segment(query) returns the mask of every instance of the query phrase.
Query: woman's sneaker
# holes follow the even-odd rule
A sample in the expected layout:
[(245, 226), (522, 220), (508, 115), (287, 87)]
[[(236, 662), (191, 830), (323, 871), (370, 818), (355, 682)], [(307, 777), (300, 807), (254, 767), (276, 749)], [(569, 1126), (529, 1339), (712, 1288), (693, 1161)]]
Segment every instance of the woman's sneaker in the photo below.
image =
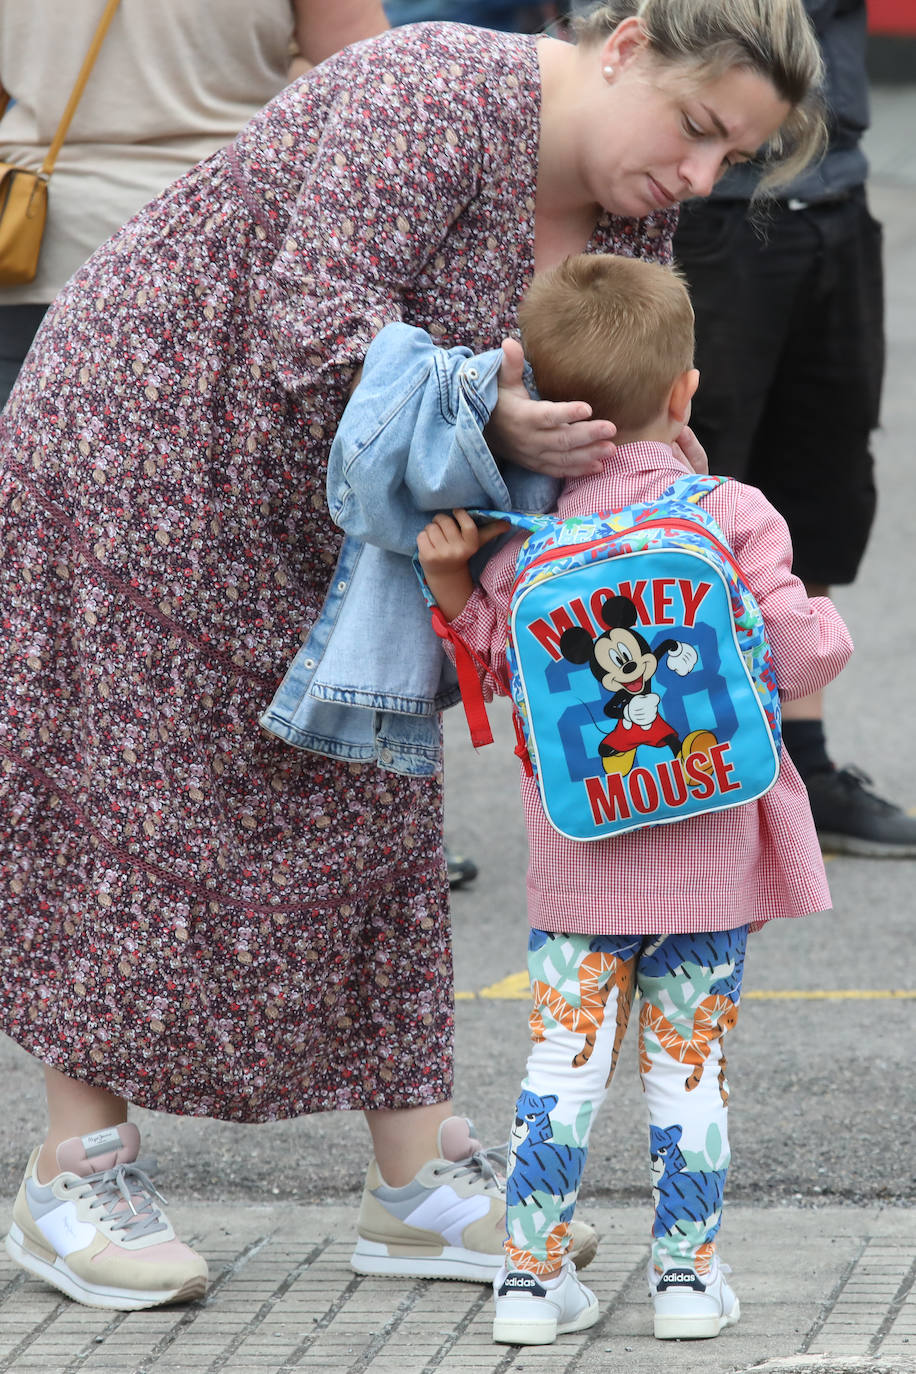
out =
[(728, 1266), (720, 1264), (717, 1257), (713, 1256), (710, 1272), (701, 1278), (690, 1265), (669, 1264), (660, 1274), (651, 1261), (648, 1270), (649, 1291), (654, 1303), (654, 1336), (659, 1339), (700, 1339), (716, 1337), (725, 1327), (733, 1325), (740, 1319), (739, 1300), (723, 1276), (731, 1272)]
[(495, 1308), (493, 1326), (493, 1342), (521, 1345), (539, 1345), (552, 1343), (557, 1336), (590, 1328), (599, 1319), (600, 1309), (594, 1294), (577, 1277), (575, 1265), (566, 1259), (559, 1275), (551, 1279), (544, 1279), (527, 1272), (502, 1269), (494, 1281)]
[[(439, 1157), (427, 1162), (410, 1183), (398, 1188), (387, 1186), (374, 1160), (369, 1167), (358, 1219), (358, 1240), (349, 1262), (356, 1273), (390, 1277), (417, 1277), (491, 1283), (504, 1264), (506, 1146), (484, 1150), (467, 1118), (451, 1117), (440, 1125), (438, 1136)], [(581, 1269), (595, 1256), (598, 1238), (590, 1225), (571, 1223), (571, 1255)]]
[(133, 1310), (202, 1297), (207, 1287), (207, 1262), (179, 1240), (158, 1204), (164, 1201), (147, 1176), (156, 1162), (137, 1160), (140, 1138), (136, 1125), (128, 1123), (63, 1142), (57, 1150), (58, 1175), (46, 1186), (38, 1182), (35, 1171), (39, 1149), (33, 1152), (15, 1203), (5, 1248), (15, 1262), (77, 1301), (88, 1306), (119, 1310)]

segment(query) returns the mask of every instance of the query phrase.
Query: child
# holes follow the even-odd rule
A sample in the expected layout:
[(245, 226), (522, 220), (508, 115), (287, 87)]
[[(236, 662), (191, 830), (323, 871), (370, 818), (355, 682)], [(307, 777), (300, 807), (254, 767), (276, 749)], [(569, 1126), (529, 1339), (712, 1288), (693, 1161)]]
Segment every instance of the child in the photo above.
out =
[[(589, 1131), (613, 1072), (635, 991), (640, 992), (639, 1061), (649, 1114), (654, 1217), (648, 1277), (656, 1338), (712, 1337), (739, 1319), (739, 1305), (716, 1255), (728, 1152), (724, 1037), (736, 1023), (747, 935), (769, 919), (829, 909), (830, 899), (805, 789), (784, 751), (779, 777), (766, 796), (745, 805), (585, 844), (564, 838), (547, 823), (533, 779), (523, 776), (522, 789), (530, 849), (528, 889), (532, 1047), (508, 1153), (506, 1266), (495, 1281), (494, 1340), (518, 1344), (550, 1343), (559, 1334), (585, 1329), (599, 1318), (598, 1304), (566, 1256), (568, 1233), (586, 1157)], [(535, 280), (520, 310), (522, 342), (543, 399), (584, 398), (596, 417), (615, 420), (617, 449), (598, 474), (568, 480), (557, 505), (560, 516), (575, 516), (654, 499), (690, 466), (677, 442), (687, 423), (699, 375), (693, 368), (693, 315), (686, 289), (675, 271), (637, 259), (577, 256)], [(792, 553), (786, 524), (756, 489), (727, 481), (702, 501), (724, 532), (763, 613), (782, 697), (791, 700), (823, 687), (843, 668), (853, 646), (831, 601), (809, 598), (791, 571)], [(492, 555), (475, 589), (467, 561), (492, 534), (458, 510), (437, 516), (420, 534), (417, 551), (432, 593), (457, 635), (498, 675), (505, 676), (506, 615), (520, 536)]]

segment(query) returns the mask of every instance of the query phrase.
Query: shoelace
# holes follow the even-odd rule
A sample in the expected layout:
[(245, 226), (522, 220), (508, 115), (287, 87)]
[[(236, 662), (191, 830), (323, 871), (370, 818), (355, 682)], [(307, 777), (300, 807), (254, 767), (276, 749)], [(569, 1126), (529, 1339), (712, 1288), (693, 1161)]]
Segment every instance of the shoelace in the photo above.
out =
[[(481, 1181), (485, 1190), (490, 1191), (494, 1190), (501, 1195), (505, 1193), (505, 1169), (508, 1149), (508, 1145), (491, 1147), (474, 1152), (466, 1157), (450, 1163), (446, 1168), (438, 1168), (433, 1172), (438, 1176), (447, 1173), (453, 1173), (460, 1177), (465, 1177), (470, 1174)], [(496, 1165), (500, 1165), (502, 1173), (497, 1171)]]
[(125, 1232), (128, 1239), (136, 1239), (167, 1229), (167, 1223), (161, 1215), (157, 1202), (166, 1205), (166, 1200), (151, 1181), (147, 1171), (155, 1170), (156, 1160), (150, 1159), (123, 1164), (65, 1185), (65, 1191), (73, 1191), (81, 1196), (92, 1195), (95, 1200), (89, 1204), (92, 1210), (98, 1207), (107, 1208), (100, 1220), (112, 1224), (112, 1229)]

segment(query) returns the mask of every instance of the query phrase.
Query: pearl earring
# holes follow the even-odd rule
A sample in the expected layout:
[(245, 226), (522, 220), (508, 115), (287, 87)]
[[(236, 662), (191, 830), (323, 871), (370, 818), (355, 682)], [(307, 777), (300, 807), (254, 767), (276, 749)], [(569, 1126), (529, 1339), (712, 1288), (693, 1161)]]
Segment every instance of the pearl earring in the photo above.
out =
[(614, 68), (610, 65), (605, 65), (603, 68), (603, 74), (606, 80), (609, 81), (614, 77)]

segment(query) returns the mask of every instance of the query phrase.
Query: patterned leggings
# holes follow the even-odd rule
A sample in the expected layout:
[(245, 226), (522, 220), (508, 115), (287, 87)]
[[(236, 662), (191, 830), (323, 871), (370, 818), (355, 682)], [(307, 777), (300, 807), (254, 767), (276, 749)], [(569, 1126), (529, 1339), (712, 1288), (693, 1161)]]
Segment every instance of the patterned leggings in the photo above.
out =
[(736, 1024), (748, 927), (726, 931), (642, 937), (572, 935), (530, 931), (528, 963), (534, 1005), (529, 1020), (533, 1040), (509, 1146), (507, 1190), (507, 1264), (540, 1275), (558, 1268), (568, 1244), (568, 1228), (578, 1195), (592, 1122), (606, 1095), (626, 1029), (635, 989), (639, 991), (639, 1062), (648, 1109), (654, 1214), (652, 1254), (658, 1269), (673, 1259), (693, 1264), (700, 1275), (708, 1269), (720, 1220), (729, 1157), (723, 1035)]

